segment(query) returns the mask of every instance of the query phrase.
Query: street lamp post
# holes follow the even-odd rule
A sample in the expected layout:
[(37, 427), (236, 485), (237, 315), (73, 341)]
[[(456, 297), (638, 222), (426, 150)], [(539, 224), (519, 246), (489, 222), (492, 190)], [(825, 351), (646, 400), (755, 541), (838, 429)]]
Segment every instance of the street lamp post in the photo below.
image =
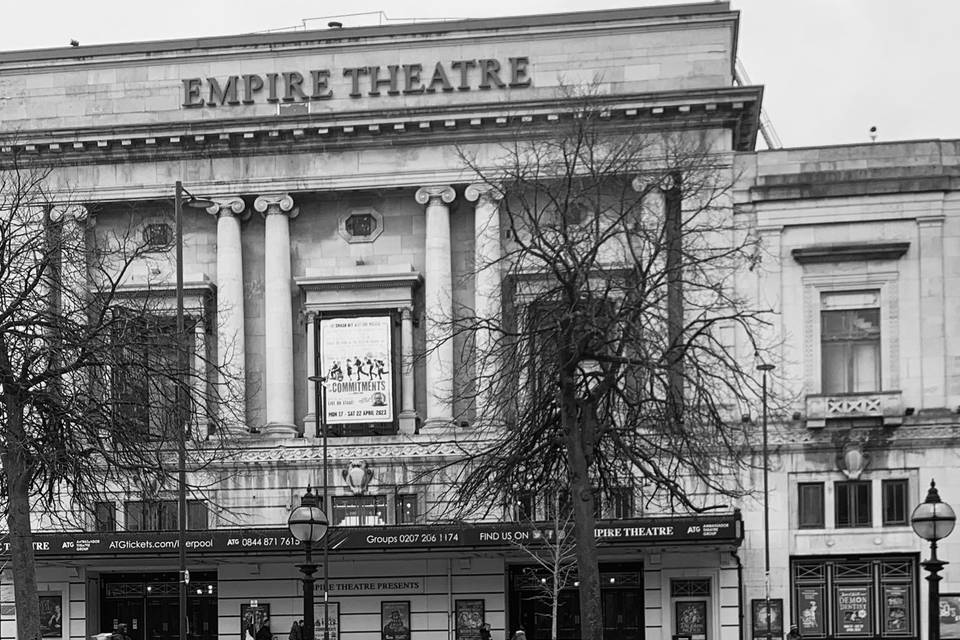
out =
[[(303, 617), (304, 621), (303, 640), (314, 640), (314, 631), (315, 627), (313, 599), (314, 583), (313, 575), (316, 571), (317, 565), (312, 562), (312, 544), (325, 538), (328, 527), (328, 520), (323, 510), (319, 508), (317, 496), (312, 493), (312, 489), (308, 486), (307, 491), (301, 498), (301, 505), (292, 511), (288, 519), (288, 526), (294, 538), (302, 542), (305, 546), (305, 563), (297, 566), (303, 574)], [(324, 625), (326, 629), (326, 619)]]
[(757, 370), (762, 371), (762, 446), (763, 468), (763, 509), (764, 517), (763, 521), (764, 537), (765, 597), (765, 620), (766, 640), (771, 640), (770, 580), (770, 537), (769, 514), (769, 483), (768, 478), (769, 474), (768, 453), (768, 411), (767, 388), (767, 374), (774, 369), (774, 364), (762, 363), (757, 366)]
[[(322, 439), (322, 504), (327, 508), (328, 482), (327, 478), (328, 452), (328, 442), (325, 410), (326, 392), (326, 376), (318, 375), (310, 376), (309, 380), (314, 383), (315, 401), (317, 420)], [(328, 541), (324, 536), (322, 549), (323, 557), (322, 572), (323, 570), (324, 640), (329, 640), (329, 632), (328, 623), (329, 619), (328, 602), (329, 594)], [(315, 371), (321, 372), (322, 366), (318, 349), (315, 355), (316, 363)]]
[(187, 585), (189, 581), (189, 574), (186, 564), (186, 549), (185, 538), (187, 511), (186, 488), (186, 444), (188, 425), (184, 415), (183, 388), (186, 383), (184, 376), (186, 369), (184, 347), (185, 342), (183, 262), (183, 208), (184, 204), (191, 208), (205, 209), (215, 203), (209, 200), (197, 198), (182, 186), (182, 181), (176, 180), (175, 185), (174, 215), (175, 219), (175, 253), (176, 273), (175, 277), (176, 305), (177, 383), (175, 389), (175, 411), (177, 436), (178, 486), (178, 579), (179, 636), (180, 640), (186, 640), (188, 631), (187, 598)]
[(911, 525), (915, 533), (921, 538), (930, 542), (931, 555), (930, 559), (921, 563), (928, 572), (928, 640), (940, 640), (939, 615), (939, 583), (941, 579), (939, 573), (948, 563), (939, 559), (936, 554), (938, 541), (948, 536), (953, 531), (956, 521), (956, 516), (951, 506), (941, 500), (934, 481), (932, 480), (926, 499), (916, 507), (911, 516)]

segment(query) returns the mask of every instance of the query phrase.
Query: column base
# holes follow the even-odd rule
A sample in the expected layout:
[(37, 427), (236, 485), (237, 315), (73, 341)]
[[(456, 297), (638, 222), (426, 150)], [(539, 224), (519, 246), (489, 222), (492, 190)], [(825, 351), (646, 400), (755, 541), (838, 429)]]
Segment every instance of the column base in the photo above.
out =
[(452, 418), (440, 417), (442, 418), (429, 418), (425, 421), (423, 423), (420, 429), (420, 433), (438, 433), (452, 428), (454, 425)]
[(398, 419), (399, 433), (408, 435), (412, 435), (416, 433), (419, 417), (415, 411), (404, 411), (399, 414)]
[(268, 423), (263, 428), (261, 432), (264, 437), (273, 439), (294, 438), (299, 434), (296, 425), (283, 423)]

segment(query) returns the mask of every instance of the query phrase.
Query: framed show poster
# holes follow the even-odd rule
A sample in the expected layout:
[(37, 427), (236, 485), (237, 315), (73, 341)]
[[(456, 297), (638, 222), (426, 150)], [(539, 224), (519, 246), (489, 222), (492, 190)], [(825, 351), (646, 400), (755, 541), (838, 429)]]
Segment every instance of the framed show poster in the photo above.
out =
[[(751, 601), (752, 621), (752, 632), (753, 638), (757, 639), (766, 638), (768, 634), (767, 625), (767, 599), (755, 599)], [(770, 624), (769, 635), (772, 638), (783, 638), (783, 599), (769, 599), (770, 608), (769, 615)]]
[(881, 586), (882, 594), (882, 634), (891, 636), (902, 635), (914, 635), (912, 584), (885, 584)]
[(862, 636), (874, 636), (873, 623), (872, 595), (870, 586), (835, 586), (836, 622), (836, 635), (841, 637)]
[(392, 422), (394, 418), (394, 377), (392, 363), (392, 319), (389, 315), (322, 318), (319, 325), (319, 340), (321, 375), (326, 376), (325, 410), (327, 423), (331, 424)]
[(675, 623), (676, 635), (687, 636), (692, 640), (707, 640), (707, 601), (699, 600), (697, 601), (676, 601), (675, 606)]
[(240, 604), (241, 640), (252, 640), (256, 638), (256, 634), (264, 624), (269, 621), (269, 616), (270, 608), (269, 604), (260, 604), (253, 601), (249, 603)]
[(468, 600), (455, 600), (456, 640), (479, 640), (480, 636), (480, 627), (484, 623), (485, 615), (485, 602), (481, 599), (472, 599)]
[(410, 640), (411, 635), (410, 630), (410, 601), (385, 601), (381, 603), (381, 640)]
[(62, 638), (63, 634), (62, 595), (60, 591), (54, 592), (42, 592), (38, 594), (39, 601), (40, 629), (41, 637), (46, 638)]
[(796, 589), (797, 615), (799, 633), (804, 637), (821, 638), (826, 636), (825, 616), (825, 594), (823, 586), (801, 586)]
[(320, 640), (327, 637), (331, 640), (339, 640), (340, 602), (328, 601), (326, 605), (326, 624), (327, 636), (324, 636), (324, 602), (314, 602), (314, 638)]
[(941, 640), (955, 640), (960, 639), (960, 593), (940, 593), (940, 600), (939, 614), (940, 622), (940, 634)]

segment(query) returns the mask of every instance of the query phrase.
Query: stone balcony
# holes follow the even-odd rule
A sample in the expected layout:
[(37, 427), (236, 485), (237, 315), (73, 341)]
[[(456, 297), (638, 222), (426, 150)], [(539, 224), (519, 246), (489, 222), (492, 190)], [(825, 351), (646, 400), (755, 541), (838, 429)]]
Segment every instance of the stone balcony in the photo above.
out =
[(897, 426), (903, 423), (904, 410), (901, 391), (887, 391), (883, 392), (830, 394), (812, 394), (806, 396), (806, 424), (808, 428), (824, 428), (828, 420), (835, 420), (871, 418), (880, 418), (884, 426)]

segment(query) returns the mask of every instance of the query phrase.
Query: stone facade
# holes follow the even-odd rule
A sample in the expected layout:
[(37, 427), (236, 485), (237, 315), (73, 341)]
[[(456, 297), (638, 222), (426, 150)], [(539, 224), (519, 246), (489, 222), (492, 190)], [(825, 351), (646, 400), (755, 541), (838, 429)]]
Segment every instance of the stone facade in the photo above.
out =
[[(423, 640), (456, 637), (456, 600), (480, 601), (498, 639), (524, 623), (521, 579), (513, 573), (525, 560), (511, 545), (457, 545), (432, 517), (443, 488), (420, 483), (420, 472), (456, 459), (470, 446), (484, 407), (466, 392), (460, 341), (430, 351), (444, 318), (464, 306), (496, 313), (498, 282), (471, 269), (499, 251), (498, 203), (479, 190), (461, 163), (463, 153), (489, 163), (516, 123), (551, 124), (564, 113), (558, 90), (594, 81), (617, 124), (704, 131), (734, 163), (733, 215), (761, 240), (763, 255), (756, 271), (738, 274), (737, 289), (770, 307), (777, 360), (771, 383), (778, 397), (791, 399), (771, 415), (770, 598), (783, 599), (785, 616), (799, 624), (804, 606), (797, 569), (824, 558), (909, 559), (912, 575), (890, 586), (877, 574), (870, 589), (907, 588), (908, 628), (887, 629), (889, 637), (919, 638), (925, 595), (916, 562), (926, 550), (905, 524), (885, 524), (885, 480), (905, 480), (909, 509), (921, 501), (931, 477), (939, 481), (946, 501), (960, 497), (960, 483), (948, 472), (955, 466), (960, 400), (960, 339), (953, 320), (960, 310), (958, 144), (938, 141), (754, 152), (762, 88), (734, 86), (732, 73), (739, 16), (724, 3), (405, 26), (272, 34), (0, 54), (0, 121), (10, 136), (0, 155), (16, 150), (55, 165), (54, 189), (88, 206), (96, 234), (125, 223), (141, 226), (170, 219), (175, 181), (215, 203), (206, 210), (184, 210), (185, 288), (215, 300), (216, 328), (201, 342), (245, 384), (238, 418), (230, 429), (238, 456), (212, 492), (220, 510), (209, 515), (210, 551), (191, 553), (191, 570), (198, 574), (200, 637), (241, 638), (241, 605), (269, 605), (276, 636), (302, 615), (296, 569), (301, 550), (283, 542), (286, 518), (306, 486), (324, 486), (346, 506), (356, 496), (348, 478), (355, 467), (370, 471), (363, 493), (379, 515), (371, 540), (348, 514), (340, 524), (360, 536), (333, 550), (329, 566), (343, 639), (380, 638), (382, 602), (409, 601), (413, 636)], [(640, 624), (611, 630), (609, 637), (663, 640), (677, 633), (680, 605), (703, 606), (705, 640), (737, 640), (751, 635), (752, 601), (766, 597), (762, 500), (751, 497), (711, 523), (744, 528), (744, 540), (645, 542), (629, 533), (600, 558), (618, 611)], [(135, 551), (142, 538), (89, 531), (83, 539), (120, 543), (133, 551), (83, 552), (76, 546), (39, 554), (41, 588), (62, 598), (65, 639), (90, 636), (116, 620), (137, 621), (135, 640), (148, 637), (153, 598), (133, 585), (162, 585), (177, 563), (173, 555)], [(319, 320), (358, 313), (391, 317), (393, 422), (385, 434), (339, 432), (329, 439), (327, 477), (323, 477), (316, 376)], [(821, 317), (831, 297), (864, 292), (876, 296), (879, 312), (879, 385), (861, 394), (824, 391)], [(852, 447), (867, 456), (859, 480), (870, 480), (871, 522), (838, 527), (836, 482), (852, 478), (841, 459)], [(799, 486), (823, 484), (822, 527), (799, 522)], [(172, 283), (174, 264), (163, 255), (140, 264), (130, 283)], [(131, 493), (117, 491), (114, 515), (121, 530)], [(678, 516), (640, 513), (631, 531)], [(15, 636), (10, 606), (0, 616), (0, 640)], [(426, 536), (424, 545), (389, 546), (393, 535)], [(960, 574), (948, 568), (942, 591), (960, 591)], [(868, 615), (879, 625), (889, 623), (876, 597)], [(825, 577), (822, 610), (838, 616)], [(951, 559), (960, 549), (948, 540), (941, 555)], [(211, 533), (237, 534), (234, 546)], [(416, 521), (403, 521), (407, 500)], [(51, 530), (37, 540), (62, 540)]]

